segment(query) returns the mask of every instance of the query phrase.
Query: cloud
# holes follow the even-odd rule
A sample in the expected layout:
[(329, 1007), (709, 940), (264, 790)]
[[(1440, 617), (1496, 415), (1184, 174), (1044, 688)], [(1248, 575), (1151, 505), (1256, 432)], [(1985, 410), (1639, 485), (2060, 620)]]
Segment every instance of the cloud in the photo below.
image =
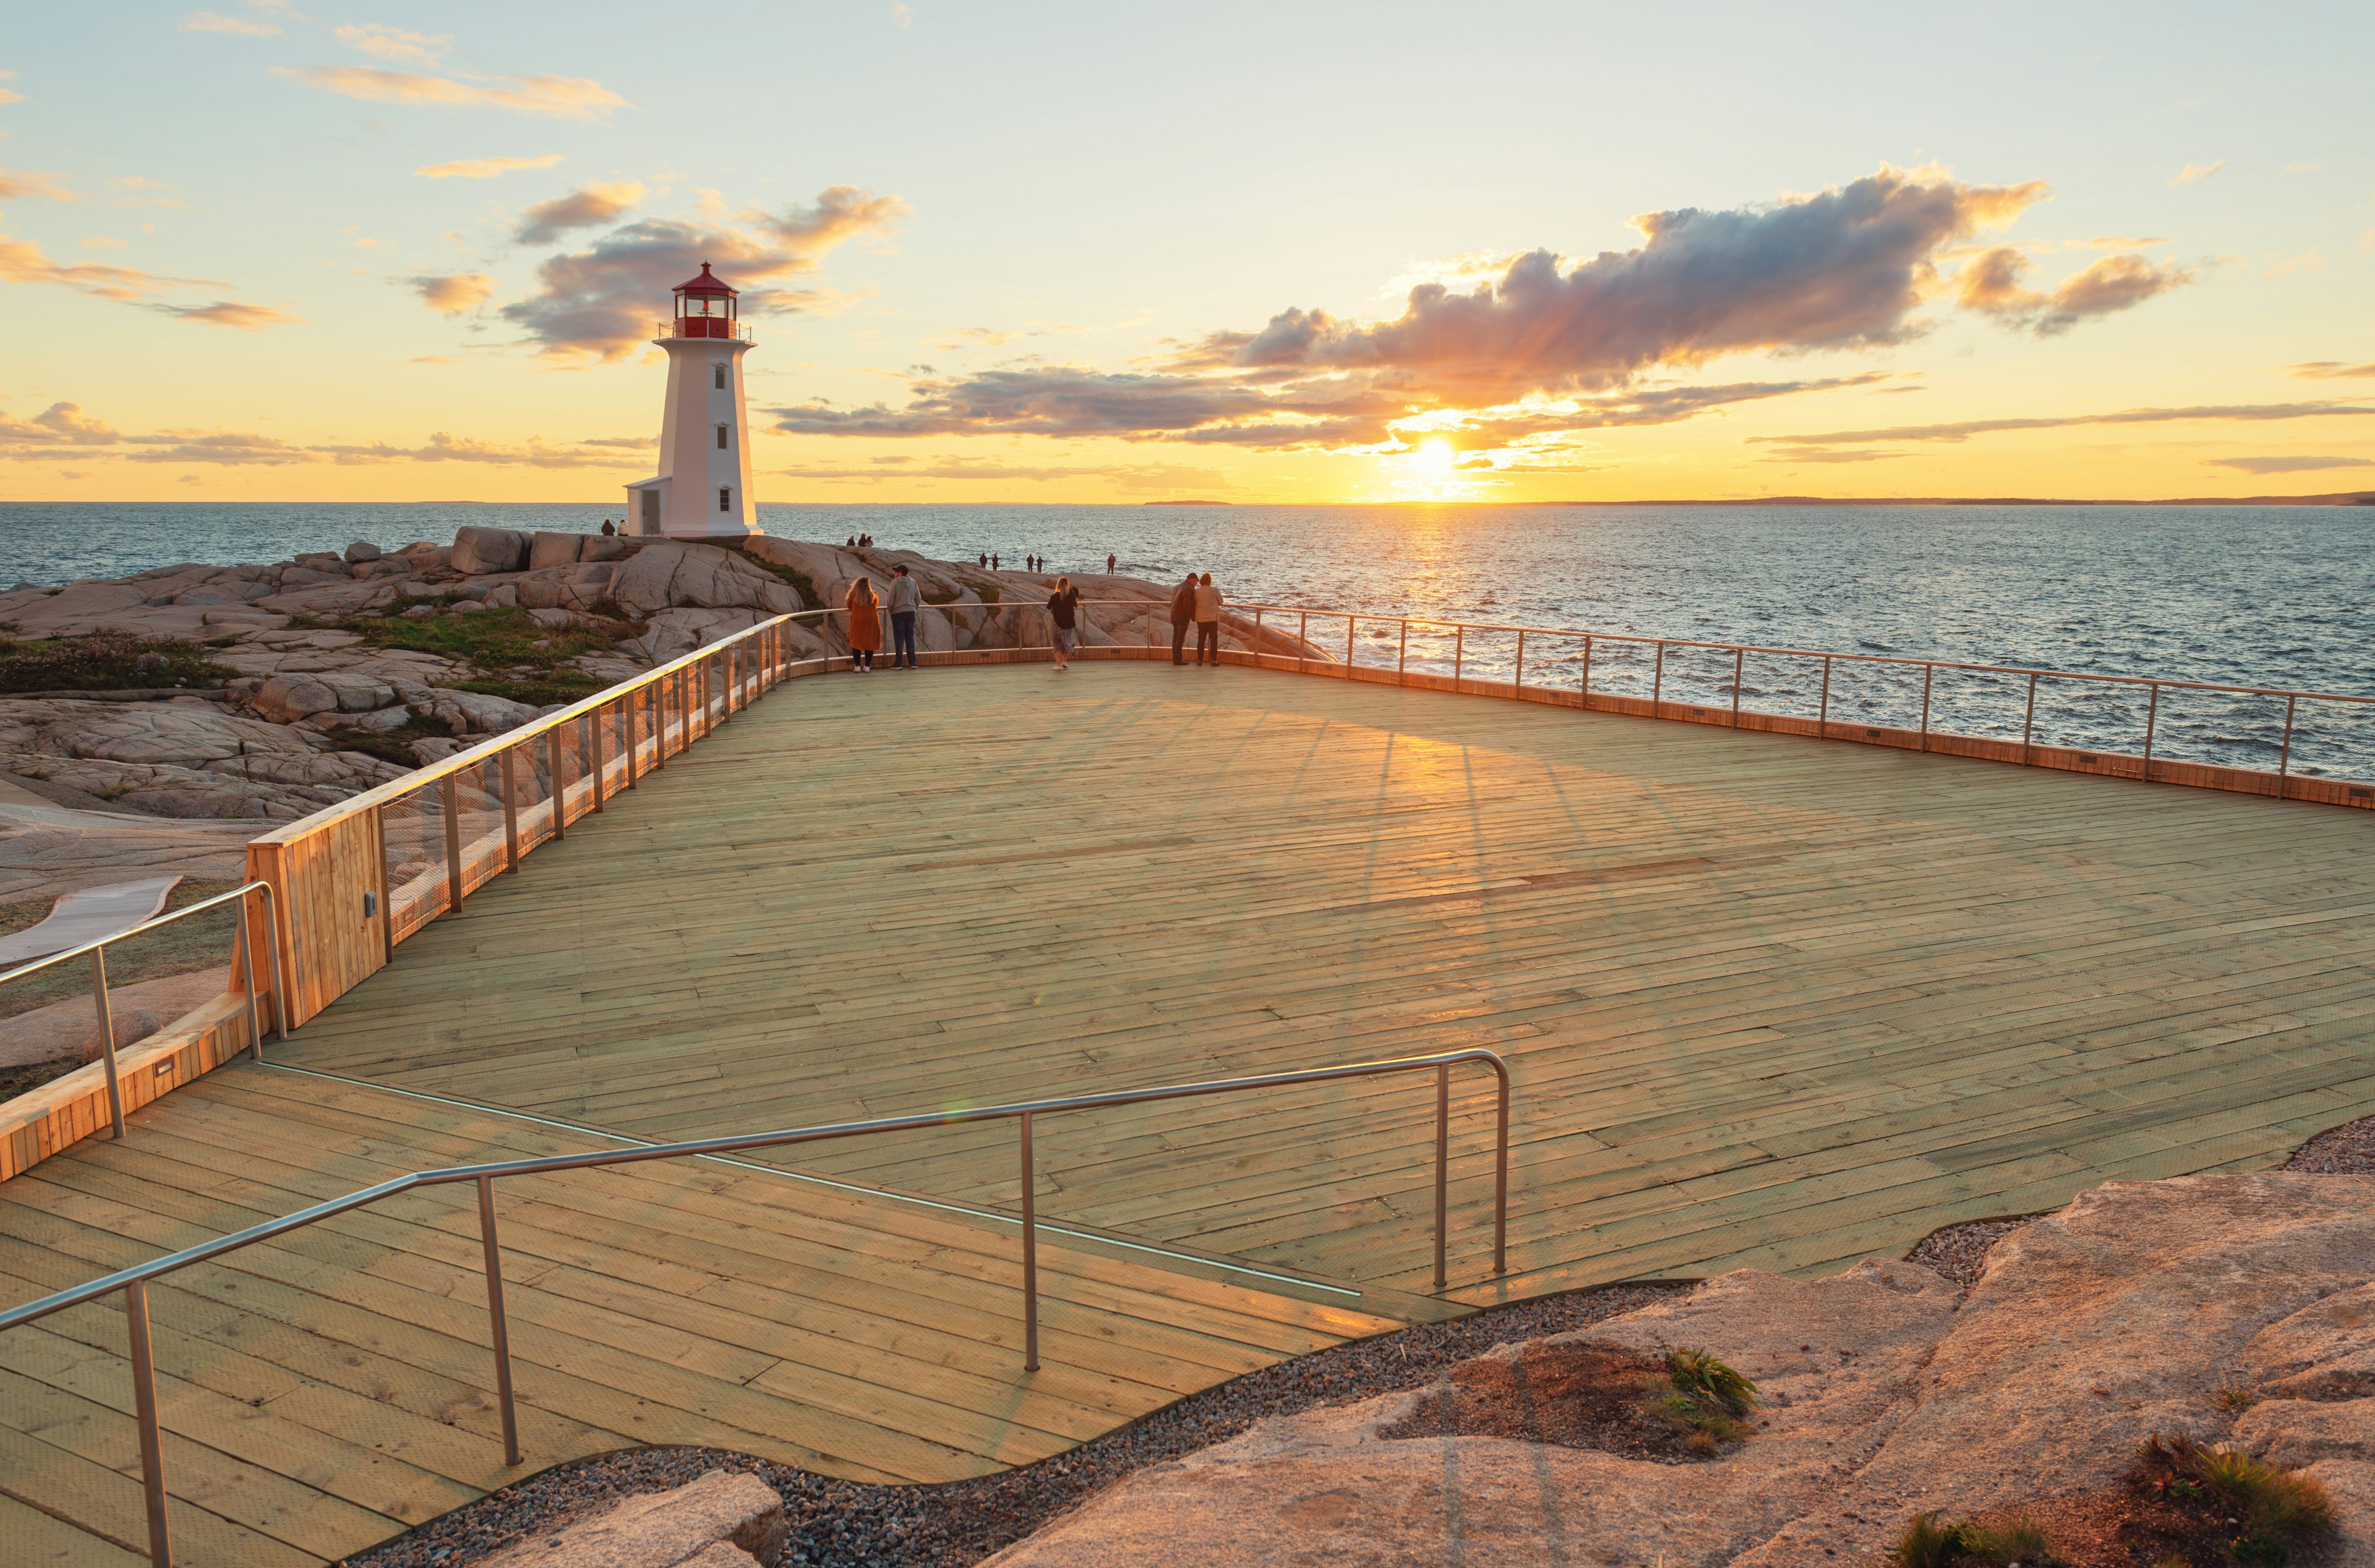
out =
[(667, 309), (668, 291), (709, 261), (728, 282), (743, 290), (739, 303), (743, 315), (816, 308), (826, 301), (817, 293), (762, 286), (815, 271), (828, 251), (854, 236), (883, 230), (909, 211), (903, 200), (846, 186), (825, 189), (812, 206), (789, 207), (777, 214), (750, 209), (724, 222), (645, 218), (604, 235), (588, 249), (549, 256), (537, 269), (538, 290), (528, 299), (502, 307), (502, 315), (521, 327), (540, 354), (554, 358), (619, 359), (650, 336), (655, 320)]
[(868, 467), (803, 466), (773, 470), (781, 477), (834, 483), (937, 482), (1051, 482), (1068, 479), (1102, 479), (1127, 491), (1174, 491), (1183, 489), (1225, 489), (1232, 487), (1219, 470), (1186, 465), (1159, 463), (1113, 466), (1051, 466), (1018, 465), (959, 457), (910, 464), (904, 458), (879, 458)]
[(2133, 236), (2092, 236), (2086, 240), (2062, 242), (2068, 247), (2085, 249), (2137, 249), (2172, 243), (2168, 237)]
[(0, 411), (0, 444), (47, 446), (106, 446), (119, 443), (124, 439), (114, 428), (86, 416), (78, 404), (60, 401), (29, 421), (15, 420)]
[(52, 283), (122, 302), (139, 302), (169, 289), (187, 287), (222, 288), (230, 286), (210, 280), (171, 277), (125, 267), (92, 263), (64, 265), (50, 260), (37, 243), (0, 233), (0, 283)]
[(1892, 460), (1903, 457), (1905, 454), (1883, 451), (1804, 449), (1778, 453), (1757, 460), (1766, 463), (1794, 465), (1805, 463), (1826, 464), (1851, 464)]
[(392, 462), (449, 462), (549, 468), (596, 467), (638, 469), (648, 466), (644, 459), (608, 452), (547, 445), (540, 438), (531, 437), (525, 446), (512, 447), (437, 431), (423, 447), (399, 447), (379, 442), (368, 445), (335, 444), (313, 447), (307, 450), (327, 455), (342, 466), (371, 465)]
[(433, 179), (455, 178), (476, 179), (494, 178), (512, 171), (551, 167), (564, 160), (563, 156), (555, 154), (530, 158), (492, 158), (459, 160), (420, 167), (414, 171), (417, 175)]
[(1814, 446), (1858, 445), (1893, 442), (1961, 442), (1977, 434), (2075, 427), (2191, 421), (2258, 422), (2313, 418), (2375, 415), (2375, 406), (2351, 401), (2322, 401), (2283, 404), (2202, 406), (2135, 408), (2101, 414), (1987, 419), (1784, 436), (1749, 437), (1750, 443)]
[(903, 29), (911, 29), (915, 13), (913, 7), (903, 0), (892, 0), (890, 9), (895, 22)]
[(452, 35), (425, 35), (379, 23), (338, 26), (333, 33), (337, 41), (360, 53), (399, 63), (434, 67), (452, 41)]
[(2355, 365), (2335, 360), (2298, 363), (2286, 367), (2287, 373), (2295, 378), (2317, 380), (2352, 378), (2375, 378), (2375, 361)]
[(305, 319), (274, 307), (226, 301), (217, 301), (206, 305), (186, 307), (162, 303), (152, 304), (148, 308), (185, 320), (195, 321), (207, 324), (251, 332), (260, 332), (278, 325), (302, 324)]
[(280, 36), (282, 29), (270, 23), (235, 17), (209, 10), (200, 10), (186, 15), (180, 24), (180, 30), (187, 32), (207, 32), (254, 36)]
[(207, 464), (219, 466), (286, 466), (319, 461), (312, 453), (279, 440), (255, 433), (217, 432), (202, 435), (186, 432), (169, 432), (163, 436), (140, 439), (165, 444), (125, 454), (126, 461), (148, 464)]
[(985, 327), (973, 327), (954, 330), (931, 342), (929, 347), (943, 352), (954, 352), (975, 348), (1001, 346), (1022, 335), (1014, 331), (999, 331)]
[(2227, 160), (2221, 159), (2206, 164), (2192, 162), (2187, 163), (2180, 171), (2168, 182), (2168, 185), (2174, 186), (2193, 183), (2214, 175), (2225, 167)]
[(514, 237), (522, 244), (541, 245), (551, 243), (572, 230), (606, 224), (644, 199), (646, 187), (636, 182), (611, 183), (589, 183), (564, 195), (526, 208)]
[[(1574, 261), (1545, 249), (1513, 257), (1471, 255), (1415, 273), (1399, 317), (1367, 324), (1298, 306), (1276, 313), (1261, 330), (1213, 332), (1128, 372), (1028, 363), (947, 378), (914, 371), (906, 407), (842, 408), (821, 402), (774, 410), (781, 430), (799, 432), (903, 436), (973, 433), (1093, 435), (1276, 449), (1387, 447), (1441, 412), (1464, 409), (1452, 423), (1511, 439), (1527, 432), (1681, 420), (1731, 402), (1853, 383), (1861, 379), (1650, 388), (1645, 379), (1735, 352), (1857, 349), (1902, 343), (1925, 329), (1915, 312), (1939, 290), (1939, 264), (1985, 229), (2010, 221), (2047, 194), (2043, 183), (1973, 186), (1938, 170), (1885, 169), (1843, 186), (1760, 207), (1661, 211), (1635, 220), (1646, 241), (1637, 248)], [(2091, 269), (2066, 304), (2074, 318), (2109, 310), (2105, 275)]]
[(2296, 160), (2286, 164), (2281, 171), (2286, 174), (2319, 171), (2322, 167), (2319, 163), (2302, 160)]
[(2346, 456), (2269, 455), (2205, 460), (2205, 466), (2231, 469), (2252, 475), (2262, 475), (2341, 468), (2375, 466), (2375, 458)]
[(1885, 168), (1845, 186), (1769, 206), (1715, 211), (1689, 207), (1636, 218), (1646, 244), (1570, 265), (1546, 249), (1518, 257), (1498, 278), (1461, 294), (1436, 282), (1413, 288), (1400, 319), (1354, 326), (1320, 311), (1285, 310), (1258, 333), (1216, 333), (1182, 359), (1190, 365), (1243, 370), (1396, 371), (1422, 375), (1443, 395), (1510, 397), (1530, 391), (1589, 390), (1613, 385), (1653, 366), (1692, 366), (1729, 351), (1869, 348), (1902, 342), (1919, 330), (1910, 316), (1934, 280), (1936, 253), (1955, 242), (2011, 220), (2047, 194), (2043, 183), (1976, 187), (1938, 172)]
[(440, 313), (457, 314), (476, 309), (490, 296), (497, 280), (486, 273), (471, 272), (453, 275), (416, 275), (401, 280), (415, 289), (425, 305)]
[(341, 95), (366, 101), (411, 104), (495, 107), (527, 115), (590, 120), (627, 102), (591, 79), (543, 75), (518, 77), (471, 77), (467, 81), (370, 67), (321, 65), (301, 68), (273, 67), (274, 74), (291, 77)]
[(126, 242), (119, 238), (103, 235), (91, 235), (83, 237), (78, 242), (83, 249), (113, 249), (124, 247)]
[(2050, 294), (2028, 289), (2022, 283), (2030, 265), (2015, 246), (1990, 247), (1963, 266), (1956, 277), (1957, 304), (1994, 318), (2005, 325), (2047, 336), (2063, 334), (2080, 323), (2121, 312), (2193, 279), (2195, 269), (2172, 264), (2156, 265), (2134, 253), (2104, 256), (2066, 279)]
[(2313, 247), (2307, 252), (2295, 257), (2276, 259), (2263, 276), (2273, 277), (2284, 276), (2301, 271), (2313, 271), (2322, 268), (2324, 260), (2320, 250)]
[(60, 183), (64, 176), (53, 176), (37, 171), (0, 166), (0, 200), (24, 197), (70, 203), (80, 200), (78, 195)]

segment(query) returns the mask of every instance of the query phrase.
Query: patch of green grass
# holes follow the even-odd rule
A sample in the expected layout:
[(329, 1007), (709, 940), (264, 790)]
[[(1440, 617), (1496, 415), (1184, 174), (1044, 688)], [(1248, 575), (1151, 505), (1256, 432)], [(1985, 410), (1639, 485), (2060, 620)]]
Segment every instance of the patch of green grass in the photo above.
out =
[(2031, 1518), (2024, 1515), (2002, 1527), (1990, 1527), (1972, 1520), (1947, 1522), (1936, 1512), (1924, 1512), (1912, 1518), (1893, 1550), (1893, 1560), (1903, 1568), (1956, 1568), (1960, 1565), (2003, 1565), (2015, 1563), (2042, 1563), (2050, 1561), (2046, 1531)]
[(49, 690), (117, 690), (182, 687), (219, 688), (230, 678), (230, 672), (215, 664), (205, 646), (181, 639), (143, 637), (119, 631), (105, 631), (82, 636), (30, 641), (0, 641), (0, 694)]
[(2227, 1554), (2237, 1562), (2279, 1564), (2288, 1562), (2295, 1546), (2332, 1531), (2336, 1522), (2332, 1498), (2321, 1481), (2293, 1468), (2268, 1461), (2232, 1445), (2204, 1446), (2184, 1433), (2166, 1438), (2155, 1432), (2140, 1447), (2133, 1478), (2146, 1492), (2181, 1502), (2215, 1501), (2242, 1521), (2241, 1532), (2226, 1542)]
[(822, 596), (810, 576), (796, 568), (765, 560), (745, 552), (742, 559), (750, 564), (775, 577), (793, 588), (804, 609), (813, 611), (827, 607)]
[(1664, 1379), (1650, 1379), (1650, 1409), (1685, 1435), (1685, 1446), (1695, 1453), (1710, 1456), (1727, 1443), (1743, 1440), (1751, 1430), (1742, 1420), (1757, 1402), (1755, 1384), (1704, 1349), (1687, 1348), (1667, 1351)]
[[(553, 631), (543, 629), (526, 610), (510, 606), (459, 616), (441, 613), (459, 596), (449, 595), (398, 599), (384, 612), (359, 614), (316, 624), (355, 632), (374, 647), (416, 651), (467, 663), (479, 673), (471, 678), (448, 683), (458, 688), (539, 706), (577, 701), (603, 690), (606, 683), (566, 662), (582, 654), (608, 651), (615, 639), (599, 631), (582, 630)], [(350, 747), (412, 765), (408, 746), (387, 749), (363, 737)], [(422, 604), (439, 607), (441, 614), (408, 619), (403, 610)], [(403, 740), (418, 737), (408, 727), (391, 736)], [(619, 636), (632, 634), (631, 624), (616, 622)], [(433, 726), (419, 735), (443, 734)]]

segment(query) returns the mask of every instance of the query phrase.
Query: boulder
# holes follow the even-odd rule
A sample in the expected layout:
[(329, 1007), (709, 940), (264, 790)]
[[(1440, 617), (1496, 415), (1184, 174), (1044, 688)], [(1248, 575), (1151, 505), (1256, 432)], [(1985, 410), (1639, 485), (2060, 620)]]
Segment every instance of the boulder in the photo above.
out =
[(626, 549), (626, 541), (618, 536), (585, 536), (578, 560), (583, 562), (615, 560)]
[[(154, 1010), (112, 1005), (110, 1019), (115, 1049), (119, 1054), (160, 1030), (164, 1023)], [(76, 1052), (82, 1062), (89, 1063), (100, 1060), (105, 1054), (94, 1009), (89, 1025)]]
[[(342, 582), (288, 587), (255, 603), (257, 607), (288, 615), (314, 617), (349, 615), (386, 607), (394, 602), (396, 589), (384, 582), (355, 581), (350, 578)], [(292, 572), (287, 577), (297, 577), (299, 573)]]
[(343, 553), (343, 560), (349, 565), (379, 560), (384, 556), (379, 547), (365, 541), (351, 542)]
[(518, 586), (516, 583), (506, 582), (497, 586), (488, 594), (482, 603), (486, 608), (515, 607), (519, 602)]
[(1721, 1457), (1687, 1467), (1489, 1437), (1385, 1438), (1422, 1397), (1416, 1391), (1264, 1421), (1228, 1443), (1129, 1477), (1080, 1510), (987, 1560), (981, 1568), (1077, 1568), (1165, 1560), (1186, 1539), (1211, 1568), (1294, 1563), (1625, 1562), (1776, 1568), (1885, 1562), (1912, 1515), (1932, 1510), (1952, 1518), (2035, 1511), (2051, 1527), (2053, 1500), (2116, 1487), (2139, 1441), (2154, 1431), (2231, 1443), (2304, 1467), (2334, 1495), (2341, 1532), (2317, 1561), (2375, 1565), (2375, 1177), (2268, 1173), (2105, 1185), (1999, 1242), (1967, 1296), (1919, 1265), (1875, 1259), (1816, 1282), (1746, 1269), (1708, 1281), (1690, 1295), (1536, 1345), (1602, 1342), (1653, 1354), (1672, 1346), (1705, 1347), (1758, 1384), (1756, 1428)]
[(580, 558), (585, 536), (574, 534), (538, 531), (531, 536), (526, 565), (528, 570), (537, 571), (575, 563)]
[(274, 676), (262, 681), (246, 701), (262, 718), (275, 724), (292, 724), (319, 713), (337, 711), (341, 704), (338, 693), (327, 683), (310, 675), (299, 673)]
[(538, 713), (535, 707), (490, 694), (441, 688), (431, 690), (428, 716), (446, 725), (455, 736), (487, 735), (507, 732), (532, 721)]
[(614, 651), (644, 660), (647, 666), (656, 666), (758, 623), (767, 618), (766, 612), (753, 609), (716, 609), (678, 608), (662, 610), (649, 617), (644, 632), (616, 643)]
[(798, 596), (789, 585), (734, 553), (719, 548), (665, 540), (644, 547), (615, 572), (610, 584), (610, 598), (644, 616), (671, 607), (753, 608), (779, 614), (799, 607)]
[(384, 556), (358, 563), (351, 569), (353, 577), (365, 580), (403, 580), (418, 576), (419, 569), (410, 560), (399, 556)]
[(789, 1538), (782, 1500), (773, 1488), (753, 1475), (717, 1469), (672, 1491), (631, 1497), (598, 1515), (555, 1529), (537, 1531), (529, 1539), (481, 1559), (481, 1568), (723, 1568), (753, 1562), (769, 1568), (781, 1562)]
[(451, 548), (450, 563), (454, 570), (472, 576), (521, 570), (526, 558), (528, 542), (526, 536), (513, 530), (472, 525), (460, 528)]
[(416, 739), (410, 743), (410, 749), (419, 765), (427, 766), (467, 749), (471, 742), (455, 738), (431, 737)]

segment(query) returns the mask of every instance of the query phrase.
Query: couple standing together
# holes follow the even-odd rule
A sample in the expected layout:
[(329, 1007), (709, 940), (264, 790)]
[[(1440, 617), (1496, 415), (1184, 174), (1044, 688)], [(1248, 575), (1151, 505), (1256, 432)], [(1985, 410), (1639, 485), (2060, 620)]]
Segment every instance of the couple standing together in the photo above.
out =
[[(882, 647), (881, 601), (878, 598), (869, 579), (861, 575), (853, 582), (845, 598), (852, 673), (871, 673), (875, 655)], [(893, 565), (887, 608), (894, 640), (894, 668), (916, 669), (916, 624), (921, 602), (920, 591), (905, 564)]]
[(1215, 668), (1220, 665), (1220, 619), (1223, 600), (1209, 572), (1200, 574), (1190, 571), (1174, 593), (1171, 604), (1173, 664), (1184, 665), (1183, 650), (1188, 626), (1193, 622), (1197, 636), (1196, 664), (1202, 666), (1208, 662)]

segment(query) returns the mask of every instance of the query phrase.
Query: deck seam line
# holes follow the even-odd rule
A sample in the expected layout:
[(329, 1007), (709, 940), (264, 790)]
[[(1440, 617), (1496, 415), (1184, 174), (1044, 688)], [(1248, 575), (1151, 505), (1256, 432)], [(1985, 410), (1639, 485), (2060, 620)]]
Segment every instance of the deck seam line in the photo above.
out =
[[(266, 1059), (261, 1067), (568, 1131), (638, 1148), (658, 1147), (655, 1143), (619, 1133), (458, 1098), (408, 1089)], [(1365, 1293), (1358, 1289), (1087, 1232), (1040, 1220), (1038, 1231), (1356, 1299), (1365, 1299)], [(811, 1173), (715, 1154), (690, 1157), (766, 1175), (817, 1185), (838, 1190), (978, 1219), (1020, 1228), (1019, 1218), (950, 1201), (872, 1187)]]

